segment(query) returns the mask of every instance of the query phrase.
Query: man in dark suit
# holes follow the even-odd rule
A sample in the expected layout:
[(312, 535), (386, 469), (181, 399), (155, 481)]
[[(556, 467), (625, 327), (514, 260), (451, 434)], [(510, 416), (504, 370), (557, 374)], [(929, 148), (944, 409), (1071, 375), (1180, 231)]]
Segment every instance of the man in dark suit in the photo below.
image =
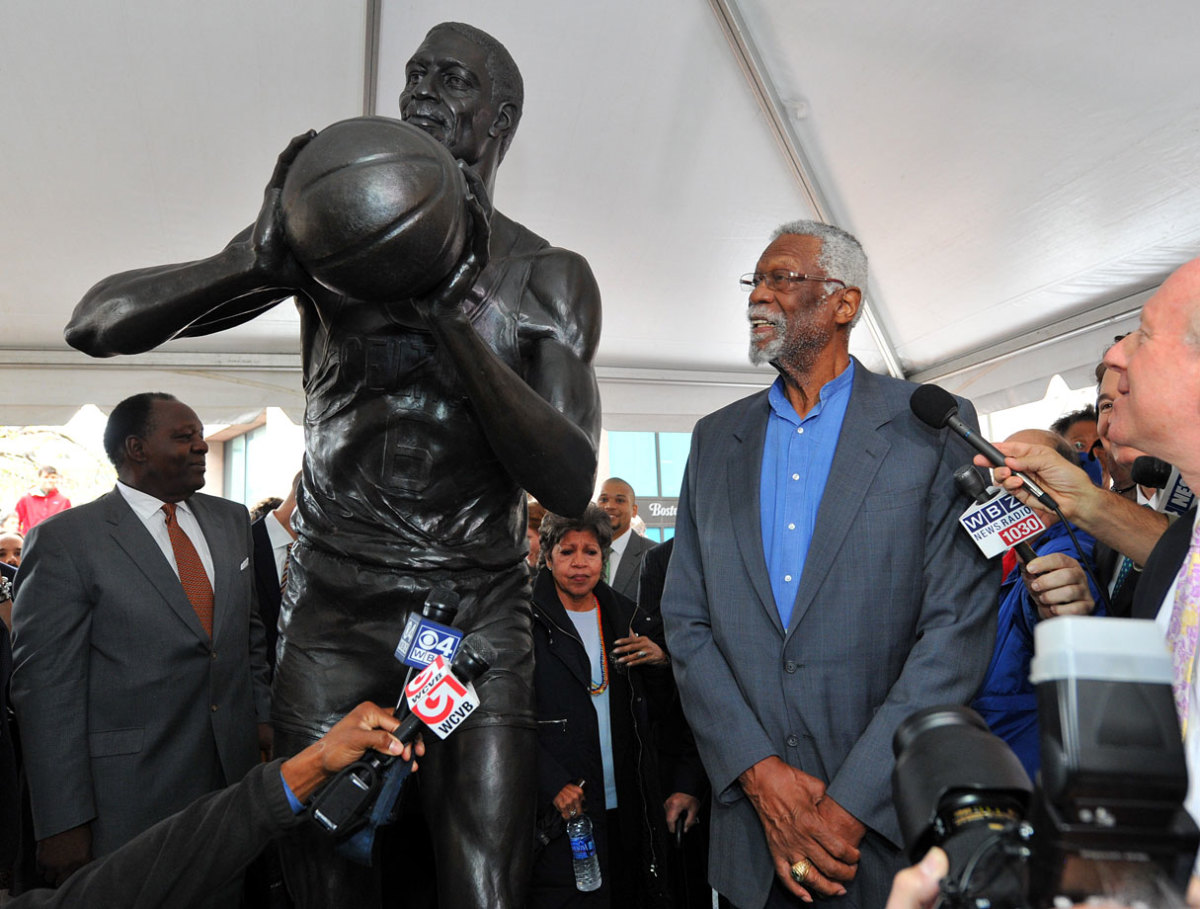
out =
[[(914, 385), (870, 373), (848, 354), (848, 336), (861, 308), (868, 267), (857, 239), (817, 222), (796, 222), (780, 229), (743, 285), (750, 291), (751, 360), (772, 365), (781, 375), (773, 387), (708, 416), (696, 427), (680, 499), (675, 540), (661, 611), (683, 703), (713, 785), (710, 882), (738, 907), (791, 906), (813, 894), (834, 897), (831, 905), (882, 907), (901, 860), (900, 834), (891, 799), (892, 737), (897, 725), (920, 707), (969, 700), (983, 676), (993, 645), (998, 577), (956, 522), (969, 503), (957, 493), (952, 472), (970, 458), (961, 440), (917, 422), (908, 404)], [(970, 404), (959, 402), (965, 419), (975, 422)]]
[(255, 615), (249, 522), (244, 506), (196, 492), (204, 483), (206, 446), (201, 422), (192, 410), (169, 395), (147, 392), (122, 401), (111, 413), (103, 441), (118, 474), (117, 488), (95, 501), (47, 519), (31, 532), (18, 579), (13, 619), (15, 664), (12, 687), (29, 781), (39, 863), (50, 883), (60, 884), (76, 868), (112, 851), (143, 830), (205, 793), (241, 779), (269, 744), (269, 703), (262, 628)]
[(603, 482), (597, 503), (609, 517), (613, 533), (613, 538), (609, 561), (607, 582), (614, 590), (631, 600), (637, 601), (642, 562), (645, 555), (656, 544), (631, 529), (632, 518), (637, 515), (636, 495), (631, 485), (623, 479), (612, 477)]
[(265, 629), (267, 648), (266, 654), (270, 673), (274, 672), (278, 634), (278, 622), (283, 589), (289, 573), (291, 548), (297, 536), (291, 525), (291, 519), (296, 503), (296, 496), (302, 473), (297, 473), (293, 480), (290, 493), (279, 506), (251, 524), (258, 613)]

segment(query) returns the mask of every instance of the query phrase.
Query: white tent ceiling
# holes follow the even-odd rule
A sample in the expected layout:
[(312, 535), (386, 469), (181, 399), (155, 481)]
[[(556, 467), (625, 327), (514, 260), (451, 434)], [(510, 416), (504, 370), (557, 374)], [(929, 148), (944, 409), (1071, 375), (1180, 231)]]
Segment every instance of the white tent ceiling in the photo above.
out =
[(301, 404), (295, 313), (285, 305), (236, 330), (202, 340), (174, 342), (146, 356), (94, 362), (66, 348), (60, 334), (75, 302), (94, 281), (119, 270), (210, 255), (252, 218), (275, 156), (293, 134), (367, 111), (394, 116), (405, 61), (430, 26), (449, 17), (479, 25), (505, 42), (525, 73), (526, 113), (497, 183), (496, 206), (547, 237), (589, 257), (605, 299), (605, 321), (598, 362), (608, 428), (687, 428), (696, 416), (771, 379), (747, 364), (744, 301), (734, 281), (753, 264), (775, 225), (797, 217), (821, 217), (857, 233), (872, 259), (871, 324), (857, 328), (851, 347), (869, 367), (945, 384), (989, 410), (1040, 397), (1053, 373), (1081, 386), (1112, 335), (1129, 327), (1146, 295), (1177, 265), (1200, 253), (1200, 108), (1195, 99), (1200, 6), (1183, 0), (1136, 6), (1114, 1), (992, 4), (898, 0), (887, 4), (833, 0), (613, 0), (593, 5), (544, 0), (212, 0), (197, 4), (177, 0), (10, 0), (0, 5), (0, 154), (6, 178), (0, 185), (0, 424), (64, 422), (80, 403), (107, 405), (151, 386), (173, 391), (214, 421), (275, 404), (296, 412)]

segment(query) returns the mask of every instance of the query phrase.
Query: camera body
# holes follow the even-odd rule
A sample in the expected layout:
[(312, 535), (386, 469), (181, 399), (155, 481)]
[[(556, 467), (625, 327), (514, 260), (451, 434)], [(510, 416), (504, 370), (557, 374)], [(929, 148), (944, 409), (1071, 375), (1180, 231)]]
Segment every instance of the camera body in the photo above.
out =
[(1172, 668), (1155, 622), (1087, 617), (1060, 617), (1037, 625), (1031, 677), (1037, 687), (1042, 771), (1036, 789), (1009, 748), (968, 708), (955, 705), (918, 711), (897, 729), (895, 739), (894, 799), (908, 851), (915, 862), (934, 844), (945, 848), (952, 870), (943, 889), (943, 904), (953, 907), (1044, 907), (1060, 896), (1076, 899), (1187, 884), (1200, 834), (1182, 805), (1189, 782), (1171, 688)]

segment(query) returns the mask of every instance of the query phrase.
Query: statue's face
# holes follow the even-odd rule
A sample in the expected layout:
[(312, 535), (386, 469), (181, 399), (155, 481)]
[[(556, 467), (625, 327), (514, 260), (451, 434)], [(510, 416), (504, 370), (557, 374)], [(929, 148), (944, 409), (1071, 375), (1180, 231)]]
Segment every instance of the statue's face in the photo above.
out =
[(472, 165), (478, 162), (489, 142), (497, 139), (489, 134), (497, 115), (492, 99), (492, 82), (487, 70), (485, 51), (464, 37), (448, 30), (440, 30), (429, 35), (406, 66), (406, 83), (399, 100), (401, 118), (427, 132), (449, 149), (454, 156)]

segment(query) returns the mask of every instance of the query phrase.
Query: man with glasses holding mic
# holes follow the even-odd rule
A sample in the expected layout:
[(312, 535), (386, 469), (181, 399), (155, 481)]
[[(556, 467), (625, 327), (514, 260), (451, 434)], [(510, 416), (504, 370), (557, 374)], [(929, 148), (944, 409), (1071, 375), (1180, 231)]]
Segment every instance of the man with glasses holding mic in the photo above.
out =
[[(855, 237), (825, 224), (803, 220), (782, 226), (741, 286), (749, 293), (750, 359), (780, 373), (773, 387), (722, 409), (697, 424), (681, 493), (675, 547), (661, 605), (682, 701), (713, 786), (711, 883), (738, 907), (789, 906), (821, 896), (838, 906), (883, 906), (901, 859), (899, 826), (891, 802), (892, 734), (901, 721), (921, 707), (969, 700), (983, 675), (993, 646), (998, 577), (956, 522), (968, 503), (957, 491), (952, 472), (972, 457), (962, 441), (918, 423), (909, 408), (914, 385), (870, 372), (849, 355), (849, 333), (862, 311), (867, 259)], [(963, 418), (975, 422), (970, 405), (960, 401)]]

